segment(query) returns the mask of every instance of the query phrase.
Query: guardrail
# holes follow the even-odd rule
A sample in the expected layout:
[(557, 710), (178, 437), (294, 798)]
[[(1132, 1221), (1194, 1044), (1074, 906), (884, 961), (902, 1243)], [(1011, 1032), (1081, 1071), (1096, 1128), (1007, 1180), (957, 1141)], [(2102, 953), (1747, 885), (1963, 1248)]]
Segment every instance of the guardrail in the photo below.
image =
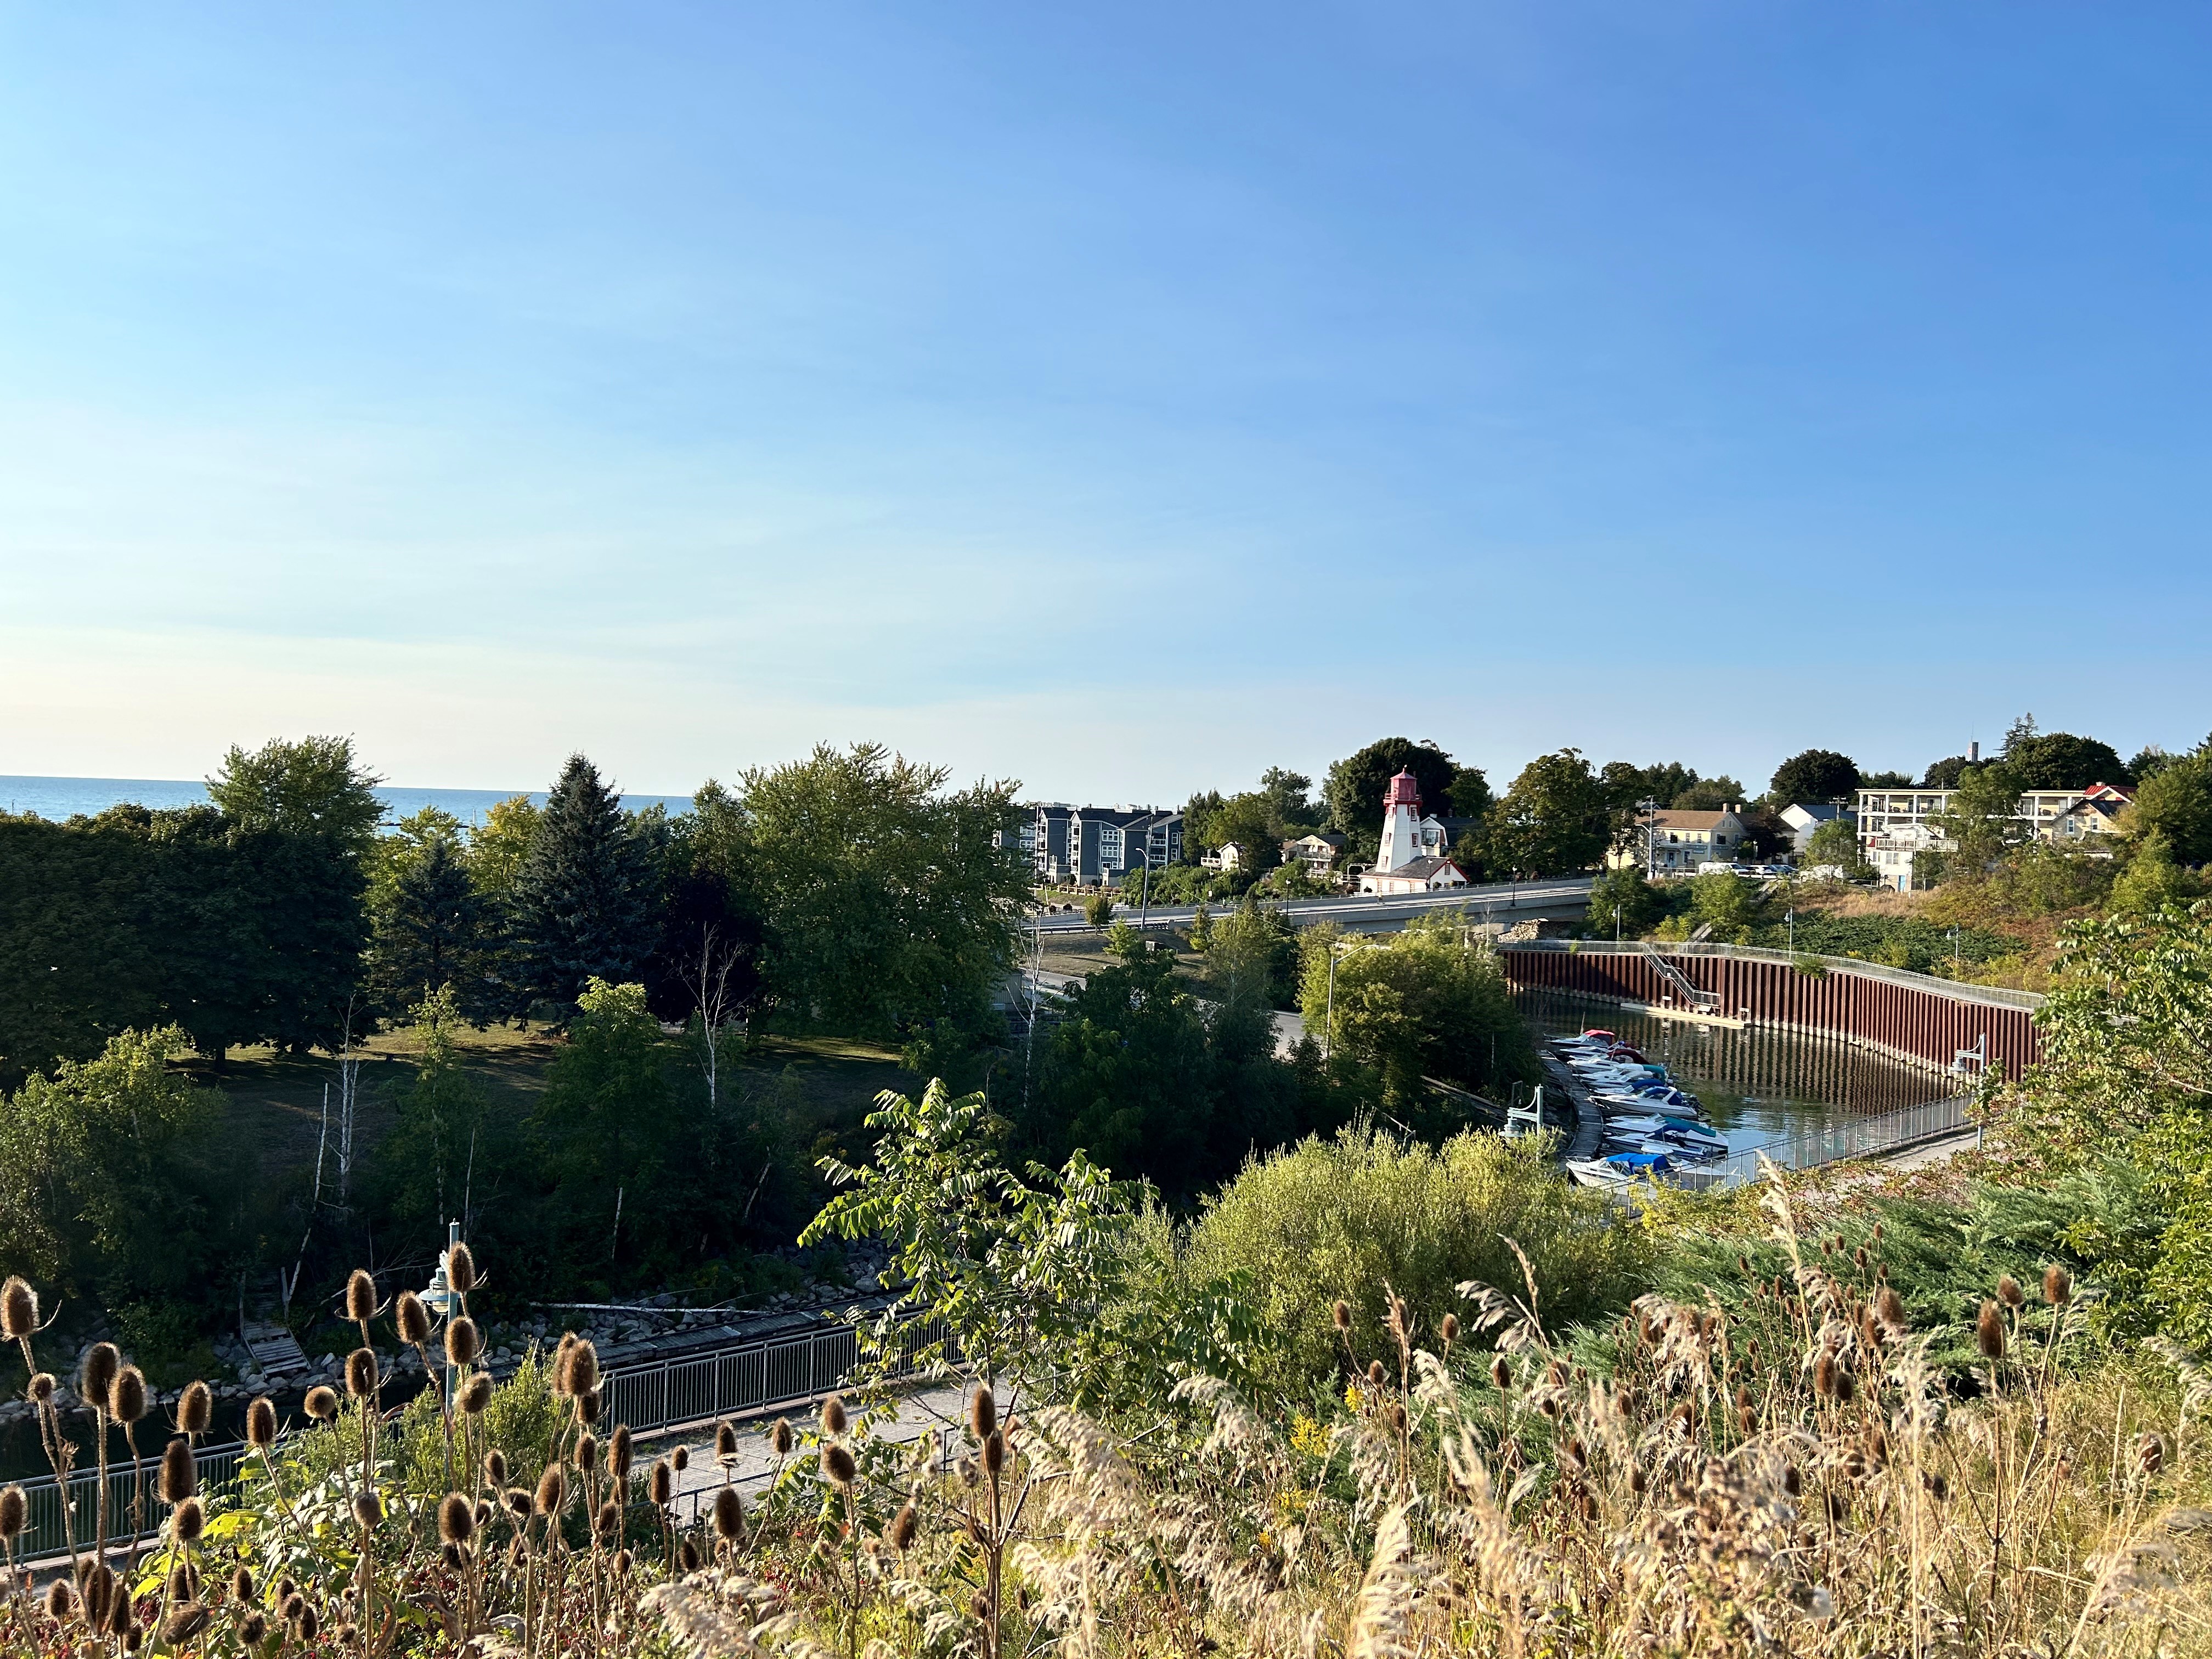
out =
[(1804, 1170), (1834, 1162), (1871, 1155), (1972, 1127), (1972, 1096), (1961, 1095), (1875, 1117), (1838, 1120), (1808, 1133), (1735, 1154), (1715, 1164), (1677, 1168), (1669, 1174), (1670, 1183), (1692, 1191), (1712, 1191), (1741, 1185), (1760, 1178), (1764, 1164), (1770, 1162), (1786, 1170)]
[(1518, 941), (1499, 946), (1501, 950), (1595, 955), (1637, 955), (1648, 948), (1670, 956), (1698, 956), (1771, 962), (1789, 965), (1819, 963), (1826, 970), (1849, 973), (1968, 1001), (2032, 1011), (2040, 1007), (2045, 1000), (2042, 994), (1973, 984), (1895, 968), (1856, 957), (1791, 951), (1782, 948), (1682, 941), (1554, 940)]
[[(858, 1334), (853, 1326), (825, 1322), (820, 1329), (791, 1336), (735, 1343), (699, 1353), (608, 1367), (603, 1385), (605, 1421), (627, 1423), (634, 1433), (646, 1435), (811, 1400), (840, 1386), (859, 1359)], [(67, 1556), (72, 1546), (82, 1552), (94, 1544), (98, 1528), (100, 1473), (96, 1467), (72, 1470), (64, 1483), (51, 1474), (21, 1481), (27, 1501), (27, 1523), (14, 1548), (18, 1562)], [(108, 1472), (108, 1540), (112, 1546), (154, 1534), (164, 1509), (154, 1497), (160, 1461), (157, 1455), (112, 1465)], [(233, 1484), (248, 1449), (237, 1442), (198, 1448), (194, 1456), (203, 1492)], [(916, 1313), (905, 1323), (896, 1376), (911, 1373), (918, 1349), (944, 1335), (942, 1320)], [(143, 1472), (144, 1507), (134, 1516), (134, 1480)]]

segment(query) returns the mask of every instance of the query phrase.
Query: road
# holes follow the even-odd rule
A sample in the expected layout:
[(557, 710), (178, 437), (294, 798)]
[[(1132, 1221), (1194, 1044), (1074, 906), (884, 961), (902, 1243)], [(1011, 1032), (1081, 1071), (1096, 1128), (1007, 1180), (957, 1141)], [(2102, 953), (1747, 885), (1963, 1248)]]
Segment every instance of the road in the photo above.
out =
[[(1350, 931), (1382, 931), (1421, 915), (1465, 911), (1477, 920), (1510, 919), (1515, 913), (1570, 908), (1587, 902), (1593, 878), (1584, 876), (1523, 882), (1475, 884), (1425, 894), (1401, 896), (1339, 896), (1277, 901), (1271, 907), (1300, 927), (1330, 921)], [(1154, 906), (1143, 912), (1123, 894), (1117, 894), (1115, 920), (1136, 927), (1141, 915), (1146, 927), (1186, 926), (1196, 914), (1191, 906)], [(1093, 931), (1079, 910), (1042, 914), (1030, 919), (1039, 932), (1047, 934)]]

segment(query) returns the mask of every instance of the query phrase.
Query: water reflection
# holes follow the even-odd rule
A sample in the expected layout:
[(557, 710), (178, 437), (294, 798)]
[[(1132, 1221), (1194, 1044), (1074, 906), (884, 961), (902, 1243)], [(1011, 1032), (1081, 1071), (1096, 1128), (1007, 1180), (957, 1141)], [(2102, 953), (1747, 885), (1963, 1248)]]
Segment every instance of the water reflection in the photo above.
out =
[(1667, 1020), (1542, 988), (1525, 988), (1514, 994), (1522, 1017), (1539, 1038), (1600, 1026), (1621, 1035), (1654, 1062), (1664, 1065), (1703, 1102), (1709, 1120), (1725, 1134), (1732, 1152), (1746, 1150), (1815, 1129), (1838, 1114), (1876, 1115), (1925, 1103), (1955, 1092), (1943, 1079), (1835, 1039), (1758, 1027), (1737, 1030)]

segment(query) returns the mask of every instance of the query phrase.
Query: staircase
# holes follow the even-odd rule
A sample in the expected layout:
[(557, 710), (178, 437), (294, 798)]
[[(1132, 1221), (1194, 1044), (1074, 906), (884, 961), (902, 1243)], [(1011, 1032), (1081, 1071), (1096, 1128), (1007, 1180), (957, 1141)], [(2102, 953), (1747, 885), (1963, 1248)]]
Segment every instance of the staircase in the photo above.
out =
[(1718, 1008), (1718, 994), (1698, 988), (1654, 946), (1647, 943), (1644, 946), (1644, 953), (1663, 986), (1671, 991), (1680, 1005), (1693, 1012), (1713, 1014)]

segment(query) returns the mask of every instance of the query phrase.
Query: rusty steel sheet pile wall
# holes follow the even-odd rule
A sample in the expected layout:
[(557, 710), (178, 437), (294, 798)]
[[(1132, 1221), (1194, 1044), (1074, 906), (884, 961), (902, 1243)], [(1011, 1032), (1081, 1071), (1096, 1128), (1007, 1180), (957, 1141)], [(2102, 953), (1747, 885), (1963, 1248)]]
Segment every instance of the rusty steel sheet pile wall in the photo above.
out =
[[(1959, 1052), (1975, 1048), (1986, 1035), (1988, 1065), (2014, 1079), (2039, 1057), (2039, 1036), (2031, 1010), (1979, 1000), (1930, 980), (1923, 987), (1831, 965), (1825, 974), (1808, 974), (1787, 963), (1704, 954), (1664, 953), (1668, 962), (1699, 989), (1715, 994), (1721, 1015), (1846, 1037), (1906, 1061), (1948, 1070)], [(1553, 988), (1656, 1007), (1679, 1000), (1645, 954), (1611, 950), (1519, 949), (1507, 945), (1499, 954), (1507, 978), (1516, 985)]]

